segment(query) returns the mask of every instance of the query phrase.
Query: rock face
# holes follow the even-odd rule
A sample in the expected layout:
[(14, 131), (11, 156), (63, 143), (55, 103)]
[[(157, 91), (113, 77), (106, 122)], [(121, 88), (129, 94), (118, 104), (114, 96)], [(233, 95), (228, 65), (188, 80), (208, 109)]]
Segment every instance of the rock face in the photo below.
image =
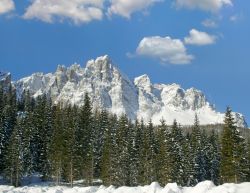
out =
[(5, 89), (9, 88), (8, 87), (11, 83), (11, 74), (9, 73), (5, 73), (0, 71), (0, 85)]
[[(199, 90), (192, 88), (185, 90), (178, 84), (152, 84), (149, 77), (146, 74), (136, 78), (132, 81), (117, 68), (112, 62), (110, 58), (106, 55), (93, 60), (88, 61), (85, 68), (81, 68), (80, 65), (74, 64), (68, 68), (59, 65), (55, 73), (44, 74), (40, 73), (36, 73), (30, 76), (15, 82), (16, 89), (19, 94), (28, 89), (34, 97), (44, 94), (50, 95), (54, 103), (62, 102), (64, 104), (83, 105), (84, 95), (87, 91), (92, 100), (94, 108), (104, 108), (113, 113), (120, 115), (124, 113), (132, 120), (143, 118), (147, 123), (151, 118), (154, 124), (159, 124), (161, 119), (164, 118), (168, 124), (172, 124), (174, 119), (184, 125), (189, 125), (193, 124), (195, 113), (198, 114), (201, 124), (212, 124), (223, 123), (224, 114), (215, 111), (206, 99), (205, 95)], [(243, 116), (235, 112), (235, 116), (238, 126), (247, 126)]]

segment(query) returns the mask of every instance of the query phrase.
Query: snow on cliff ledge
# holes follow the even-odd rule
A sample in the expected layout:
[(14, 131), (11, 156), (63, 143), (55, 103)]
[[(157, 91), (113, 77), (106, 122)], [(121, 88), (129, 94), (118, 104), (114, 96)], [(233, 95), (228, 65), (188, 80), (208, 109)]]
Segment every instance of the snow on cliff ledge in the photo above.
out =
[[(202, 92), (194, 88), (184, 90), (179, 84), (152, 84), (149, 77), (146, 74), (136, 78), (132, 81), (118, 69), (107, 55), (106, 55), (93, 60), (88, 61), (85, 68), (80, 67), (77, 63), (67, 68), (64, 66), (59, 65), (55, 73), (44, 74), (38, 73), (33, 74), (16, 82), (15, 85), (19, 94), (26, 90), (30, 90), (31, 94), (36, 97), (42, 94), (49, 94), (55, 103), (62, 102), (65, 104), (71, 104), (82, 105), (85, 92), (88, 92), (95, 108), (105, 108), (111, 112), (120, 115), (126, 113), (130, 119), (143, 118), (147, 123), (151, 118), (154, 124), (158, 124), (163, 117), (169, 125), (175, 119), (183, 125), (189, 125), (193, 124), (194, 116), (197, 112), (201, 124), (212, 124), (223, 123), (224, 114), (216, 111), (209, 103)], [(238, 126), (248, 127), (242, 114), (234, 113), (236, 120)]]
[(163, 189), (159, 184), (155, 182), (148, 186), (128, 187), (124, 187), (116, 188), (112, 186), (108, 187), (101, 186), (99, 187), (76, 187), (72, 188), (60, 186), (55, 187), (34, 185), (17, 188), (11, 187), (13, 186), (8, 186), (0, 185), (0, 192), (11, 193), (39, 193), (43, 192), (52, 193), (79, 193), (77, 192), (86, 193), (249, 193), (250, 187), (250, 183), (234, 184), (227, 184), (216, 186), (211, 182), (209, 181), (205, 181), (198, 184), (194, 187), (180, 187), (175, 183), (167, 184)]

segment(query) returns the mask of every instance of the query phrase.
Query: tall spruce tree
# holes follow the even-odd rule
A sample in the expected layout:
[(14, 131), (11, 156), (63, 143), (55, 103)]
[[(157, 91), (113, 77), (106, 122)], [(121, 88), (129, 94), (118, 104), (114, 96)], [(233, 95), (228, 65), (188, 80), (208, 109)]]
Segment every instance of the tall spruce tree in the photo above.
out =
[(88, 93), (86, 93), (84, 99), (84, 105), (81, 107), (78, 119), (78, 122), (76, 132), (76, 140), (77, 144), (76, 144), (78, 159), (78, 171), (80, 171), (80, 176), (85, 179), (86, 185), (91, 185), (93, 180), (94, 171), (93, 142), (93, 116), (92, 107), (90, 99), (88, 95)]
[(191, 134), (189, 133), (187, 133), (183, 142), (183, 146), (184, 162), (184, 177), (183, 182), (184, 180), (185, 185), (190, 186), (192, 186), (196, 184), (195, 177), (194, 179), (195, 174), (194, 165), (194, 158), (193, 149), (191, 145)]
[(171, 177), (172, 181), (182, 185), (184, 184), (184, 153), (183, 149), (184, 137), (183, 137), (181, 129), (176, 120), (175, 119), (172, 126), (171, 137), (172, 144), (171, 149), (171, 154), (172, 160), (171, 167), (172, 165)]
[(31, 97), (29, 91), (24, 91), (23, 98), (24, 96), (23, 102), (24, 100), (24, 107), (23, 111), (24, 115), (23, 119), (24, 123), (23, 136), (22, 135), (23, 141), (23, 150), (24, 168), (25, 174), (27, 177), (33, 174), (32, 166), (32, 162), (31, 145), (32, 134), (33, 120), (32, 97), (31, 99)]
[(115, 185), (121, 186), (124, 185), (128, 185), (129, 183), (129, 154), (128, 149), (129, 143), (128, 139), (129, 129), (129, 122), (127, 116), (124, 114), (119, 118), (118, 125), (116, 132), (116, 139), (115, 137), (116, 143), (116, 157), (115, 166), (116, 170), (115, 172), (116, 176)]
[(247, 148), (247, 144), (245, 139), (241, 134), (237, 127), (234, 131), (234, 150), (235, 148), (234, 155), (235, 171), (235, 175), (236, 179), (235, 181), (236, 183), (245, 182), (247, 179), (248, 169), (247, 164), (248, 166)]
[(110, 125), (105, 129), (104, 136), (104, 141), (102, 153), (100, 163), (100, 176), (102, 180), (104, 185), (108, 186), (112, 184), (112, 178), (111, 180), (112, 174), (112, 170), (111, 172), (112, 164), (112, 152), (113, 148), (112, 139), (112, 130)]
[(140, 151), (142, 147), (143, 142), (142, 135), (143, 132), (139, 122), (137, 119), (134, 125), (134, 128), (129, 131), (131, 131), (130, 138), (130, 143), (132, 148), (130, 150), (130, 172), (130, 184), (131, 186), (135, 186), (139, 184), (139, 175), (140, 157)]
[(248, 138), (247, 143), (247, 157), (248, 165), (247, 163), (246, 167), (248, 171), (247, 176), (247, 181), (250, 181), (250, 138)]
[(17, 186), (21, 185), (21, 180), (23, 173), (23, 154), (22, 156), (23, 150), (23, 143), (22, 138), (23, 124), (22, 118), (20, 117), (11, 135), (11, 136), (10, 140), (8, 144), (7, 153), (5, 159), (6, 164), (5, 171), (5, 177), (9, 180), (11, 185)]
[(136, 141), (137, 133), (137, 127), (138, 125), (137, 120), (135, 124), (133, 124), (130, 122), (129, 121), (128, 130), (128, 134), (127, 138), (128, 144), (127, 150), (128, 148), (128, 167), (128, 176), (127, 185), (130, 186), (135, 186), (137, 183), (137, 178), (138, 172), (137, 167), (139, 150), (137, 145), (135, 144), (139, 141)]
[(139, 167), (140, 176), (139, 180), (140, 184), (149, 184), (156, 180), (156, 148), (154, 128), (152, 123), (151, 120), (147, 126), (145, 126), (142, 121), (142, 123), (141, 125), (143, 133), (143, 140), (142, 147), (140, 153), (140, 169)]
[(214, 182), (214, 184), (218, 185), (219, 183), (219, 177), (220, 159), (220, 152), (219, 141), (219, 137), (215, 130), (212, 130), (211, 136), (209, 138), (209, 145), (208, 154), (209, 164), (208, 162), (209, 168), (209, 173), (208, 180), (210, 180)]
[(51, 166), (51, 173), (57, 185), (59, 185), (60, 184), (62, 180), (63, 169), (64, 155), (65, 157), (64, 150), (65, 152), (64, 145), (65, 141), (64, 140), (64, 124), (62, 120), (63, 120), (62, 111), (59, 104), (58, 106), (53, 106), (53, 127), (51, 143), (50, 144), (49, 159)]
[(191, 139), (192, 157), (193, 176), (193, 178), (190, 185), (194, 185), (199, 182), (205, 179), (205, 173), (206, 171), (204, 167), (204, 154), (202, 144), (202, 135), (197, 114), (195, 114), (194, 126), (193, 126), (192, 130)]
[(34, 111), (32, 116), (32, 120), (33, 124), (31, 133), (32, 135), (31, 143), (32, 165), (33, 171), (38, 172), (43, 175), (42, 176), (42, 180), (46, 180), (49, 172), (48, 157), (48, 145), (50, 144), (50, 140), (52, 133), (52, 114), (51, 105), (52, 105), (50, 100), (48, 100), (46, 95), (42, 95), (37, 98), (35, 104)]
[(94, 151), (93, 149), (94, 155), (94, 175), (97, 179), (98, 178), (100, 177), (101, 169), (101, 161), (103, 152), (105, 137), (109, 138), (110, 137), (106, 134), (110, 132), (109, 125), (109, 121), (108, 112), (104, 109), (99, 112), (95, 113), (95, 117), (94, 120), (95, 120), (93, 132), (93, 145)]
[(232, 182), (237, 183), (245, 180), (248, 171), (244, 171), (246, 158), (244, 153), (242, 152), (246, 152), (246, 146), (244, 138), (241, 136), (236, 126), (235, 127), (235, 122), (232, 114), (232, 110), (228, 107), (226, 113), (225, 112), (224, 126), (222, 135), (221, 150), (221, 165), (220, 169), (221, 181), (224, 183), (228, 182)]
[(64, 143), (64, 148), (63, 153), (64, 151), (63, 167), (65, 180), (70, 183), (71, 187), (73, 187), (73, 182), (76, 177), (75, 173), (76, 173), (76, 149), (76, 141), (75, 134), (76, 126), (77, 108), (74, 106), (75, 107), (67, 106), (64, 112), (64, 133), (63, 137)]
[(0, 162), (1, 160), (0, 169), (0, 173), (2, 173), (8, 165), (5, 162), (5, 157), (8, 153), (7, 148), (9, 146), (10, 138), (16, 124), (17, 114), (17, 107), (16, 92), (14, 88), (10, 85), (7, 89), (1, 89), (0, 93), (1, 97), (1, 102), (2, 107), (0, 110)]
[(111, 148), (109, 151), (110, 157), (109, 156), (110, 161), (108, 165), (109, 167), (108, 172), (109, 182), (110, 184), (114, 184), (116, 183), (119, 176), (117, 176), (117, 169), (118, 165), (117, 164), (119, 159), (119, 155), (117, 143), (117, 135), (118, 123), (118, 119), (116, 115), (110, 115), (109, 124), (110, 134)]
[(3, 152), (5, 148), (5, 136), (4, 121), (3, 122), (4, 118), (4, 115), (3, 110), (5, 105), (4, 101), (4, 97), (3, 88), (1, 84), (0, 87), (0, 163), (3, 163), (0, 166), (0, 175), (2, 174), (4, 167), (4, 152)]
[(157, 155), (157, 179), (161, 185), (165, 185), (168, 183), (172, 182), (171, 175), (171, 167), (172, 167), (171, 163), (173, 163), (171, 153), (171, 146), (170, 133), (165, 123), (165, 120), (161, 120), (161, 124), (159, 128), (158, 135), (158, 150), (159, 148)]

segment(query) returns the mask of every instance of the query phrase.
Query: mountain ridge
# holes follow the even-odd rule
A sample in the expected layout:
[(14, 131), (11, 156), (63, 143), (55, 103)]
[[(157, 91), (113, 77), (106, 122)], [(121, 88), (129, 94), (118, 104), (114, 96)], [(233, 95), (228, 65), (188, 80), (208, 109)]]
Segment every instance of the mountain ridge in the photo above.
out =
[[(115, 66), (107, 54), (105, 55), (88, 61), (85, 67), (82, 67), (78, 64), (74, 64), (69, 67), (58, 65), (56, 72), (47, 74), (39, 73), (35, 73), (30, 76), (21, 79), (13, 83), (15, 86), (19, 95), (25, 90), (29, 90), (32, 96), (36, 97), (43, 94), (49, 95), (54, 103), (62, 102), (63, 104), (82, 105), (84, 98), (84, 94), (88, 92), (93, 103), (94, 108), (104, 108), (113, 113), (120, 115), (125, 113), (132, 120), (143, 118), (147, 123), (150, 119), (155, 124), (159, 124), (161, 119), (164, 118), (167, 124), (171, 124), (174, 119), (184, 125), (192, 125), (195, 113), (199, 116), (200, 124), (218, 124), (223, 123), (224, 114), (216, 111), (214, 107), (208, 101), (203, 92), (195, 88), (183, 89), (180, 85), (175, 83), (171, 84), (155, 84), (151, 83), (150, 77), (145, 74), (131, 80)], [(236, 118), (237, 126), (248, 127), (243, 115), (239, 113), (234, 113), (234, 117)]]

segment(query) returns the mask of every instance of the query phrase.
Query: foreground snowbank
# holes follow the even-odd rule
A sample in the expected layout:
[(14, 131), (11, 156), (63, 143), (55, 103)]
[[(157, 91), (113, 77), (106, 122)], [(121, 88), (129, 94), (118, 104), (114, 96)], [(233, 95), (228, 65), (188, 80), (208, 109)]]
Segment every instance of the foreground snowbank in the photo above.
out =
[(73, 188), (57, 186), (59, 187), (51, 187), (43, 185), (36, 185), (28, 186), (17, 188), (10, 186), (0, 185), (0, 192), (3, 193), (41, 193), (45, 192), (50, 193), (250, 193), (250, 182), (246, 183), (238, 184), (226, 184), (219, 186), (215, 186), (211, 181), (205, 181), (200, 183), (194, 187), (178, 187), (177, 184), (173, 183), (167, 185), (163, 188), (157, 183), (153, 183), (148, 186), (128, 187), (124, 187), (116, 188), (112, 186), (108, 187), (101, 186), (99, 187), (75, 187)]

